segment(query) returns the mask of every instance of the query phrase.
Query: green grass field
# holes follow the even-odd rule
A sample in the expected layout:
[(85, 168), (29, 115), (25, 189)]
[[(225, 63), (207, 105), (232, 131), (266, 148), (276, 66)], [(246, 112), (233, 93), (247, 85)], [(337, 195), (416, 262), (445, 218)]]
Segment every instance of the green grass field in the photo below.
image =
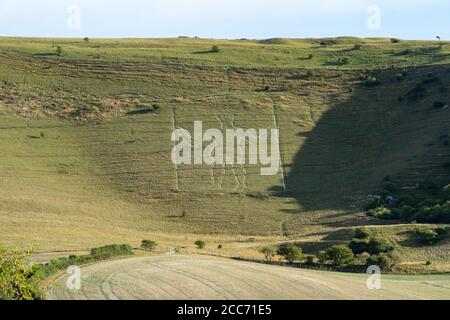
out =
[[(241, 240), (254, 237), (261, 243), (291, 241), (320, 241), (338, 229), (382, 223), (365, 215), (363, 209), (369, 195), (380, 189), (384, 177), (393, 176), (406, 187), (428, 178), (449, 183), (449, 172), (444, 166), (450, 159), (449, 147), (439, 142), (439, 137), (449, 133), (450, 108), (433, 108), (434, 101), (449, 102), (450, 47), (448, 43), (409, 41), (392, 42), (388, 39), (341, 38), (328, 40), (312, 39), (227, 40), (183, 39), (92, 39), (87, 43), (80, 39), (46, 39), (0, 38), (0, 244), (6, 246), (35, 244), (38, 251), (81, 250), (105, 244), (126, 242), (136, 245), (143, 239), (156, 239), (163, 245), (193, 246), (191, 241), (201, 237), (213, 243), (227, 243), (230, 251), (243, 249), (243, 255), (254, 255), (256, 250), (241, 247)], [(192, 129), (194, 120), (202, 120), (204, 125), (213, 128), (279, 128), (283, 174), (262, 178), (258, 166), (174, 166), (170, 159), (172, 127)], [(423, 263), (427, 258), (448, 263), (448, 243), (431, 255), (406, 256), (412, 262)], [(403, 99), (409, 91), (425, 80), (427, 94), (414, 102)], [(368, 87), (366, 77), (375, 77), (380, 85)], [(155, 105), (161, 108), (156, 112), (142, 112)], [(213, 45), (220, 47), (220, 52), (210, 52)], [(62, 47), (62, 55), (56, 55), (56, 46)]]

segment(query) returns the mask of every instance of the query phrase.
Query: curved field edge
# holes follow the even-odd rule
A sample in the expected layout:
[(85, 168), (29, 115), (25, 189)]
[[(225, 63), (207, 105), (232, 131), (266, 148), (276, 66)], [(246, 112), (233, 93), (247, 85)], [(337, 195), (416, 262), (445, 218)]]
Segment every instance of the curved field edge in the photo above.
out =
[(318, 271), (251, 263), (219, 258), (175, 255), (177, 256), (158, 256), (131, 258), (109, 261), (87, 266), (81, 268), (81, 290), (70, 290), (65, 287), (67, 275), (58, 278), (50, 287), (47, 295), (47, 299), (66, 300), (94, 300), (99, 299), (104, 300), (121, 299), (125, 300), (188, 299), (311, 299), (450, 299), (450, 275), (418, 276), (381, 275), (381, 290), (368, 290), (366, 282), (369, 275)]

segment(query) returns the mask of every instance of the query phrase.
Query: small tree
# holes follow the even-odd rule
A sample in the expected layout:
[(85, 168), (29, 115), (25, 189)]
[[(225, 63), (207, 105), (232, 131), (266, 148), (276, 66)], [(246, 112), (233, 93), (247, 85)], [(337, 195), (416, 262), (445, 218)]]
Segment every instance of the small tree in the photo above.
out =
[(148, 251), (152, 251), (156, 248), (157, 244), (155, 241), (149, 240), (143, 240), (141, 243), (141, 248)]
[(354, 258), (354, 255), (351, 249), (343, 245), (336, 245), (326, 250), (326, 253), (330, 261), (331, 260), (332, 260), (334, 265), (337, 266), (344, 266), (349, 264), (353, 262)]
[(293, 245), (289, 245), (284, 247), (280, 249), (278, 253), (282, 256), (287, 260), (289, 264), (291, 264), (295, 261), (301, 260), (305, 257), (302, 253), (302, 249), (297, 246)]
[(197, 240), (194, 242), (195, 246), (199, 249), (201, 249), (205, 248), (206, 244), (205, 241), (201, 240)]
[(87, 43), (90, 41), (89, 37), (85, 37), (84, 39), (83, 37), (83, 41)]
[(210, 51), (214, 53), (216, 53), (220, 52), (220, 48), (216, 45), (212, 46)]
[(260, 253), (262, 253), (265, 257), (266, 261), (271, 261), (272, 259), (276, 254), (276, 252), (274, 248), (266, 246), (260, 249)]

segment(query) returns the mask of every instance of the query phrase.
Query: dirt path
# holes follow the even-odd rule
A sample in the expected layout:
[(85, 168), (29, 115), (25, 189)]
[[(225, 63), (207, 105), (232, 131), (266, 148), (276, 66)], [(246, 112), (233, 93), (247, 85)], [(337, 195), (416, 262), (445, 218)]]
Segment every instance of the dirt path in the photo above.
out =
[(208, 257), (178, 256), (158, 256), (133, 258), (104, 262), (82, 268), (81, 290), (68, 290), (65, 285), (67, 276), (61, 277), (49, 288), (48, 299), (450, 299), (450, 275), (434, 276), (396, 276), (390, 275), (382, 276), (382, 290), (369, 290), (366, 285), (367, 275), (326, 272), (275, 266)]

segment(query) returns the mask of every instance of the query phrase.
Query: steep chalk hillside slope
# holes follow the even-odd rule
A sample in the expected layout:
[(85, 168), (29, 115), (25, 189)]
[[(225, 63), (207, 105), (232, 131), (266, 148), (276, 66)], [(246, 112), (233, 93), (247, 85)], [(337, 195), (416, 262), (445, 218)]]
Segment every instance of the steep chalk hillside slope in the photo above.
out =
[[(42, 248), (84, 248), (115, 241), (138, 242), (149, 234), (214, 234), (232, 237), (243, 235), (290, 237), (328, 233), (339, 227), (378, 223), (362, 213), (368, 195), (379, 189), (385, 176), (394, 176), (405, 188), (425, 179), (432, 179), (441, 184), (450, 181), (448, 166), (450, 159), (448, 136), (450, 132), (449, 99), (450, 68), (446, 46), (438, 51), (433, 44), (411, 42), (396, 46), (387, 42), (362, 40), (363, 48), (356, 50), (353, 42), (347, 40), (324, 46), (318, 42), (292, 40), (282, 44), (251, 41), (217, 42), (224, 49), (217, 53), (208, 52), (210, 46), (216, 42), (204, 40), (91, 41), (88, 45), (77, 40), (25, 40), (1, 39), (0, 44), (0, 222), (0, 241), (5, 244), (36, 243)], [(217, 165), (174, 166), (170, 158), (172, 129), (177, 128), (193, 129), (193, 123), (200, 120), (206, 128), (279, 128), (282, 170), (275, 176), (260, 176), (260, 166), (250, 165), (221, 166)], [(64, 46), (64, 55), (58, 56), (53, 54), (52, 42)], [(410, 46), (416, 55), (402, 51)], [(349, 55), (350, 63), (338, 59)]]

